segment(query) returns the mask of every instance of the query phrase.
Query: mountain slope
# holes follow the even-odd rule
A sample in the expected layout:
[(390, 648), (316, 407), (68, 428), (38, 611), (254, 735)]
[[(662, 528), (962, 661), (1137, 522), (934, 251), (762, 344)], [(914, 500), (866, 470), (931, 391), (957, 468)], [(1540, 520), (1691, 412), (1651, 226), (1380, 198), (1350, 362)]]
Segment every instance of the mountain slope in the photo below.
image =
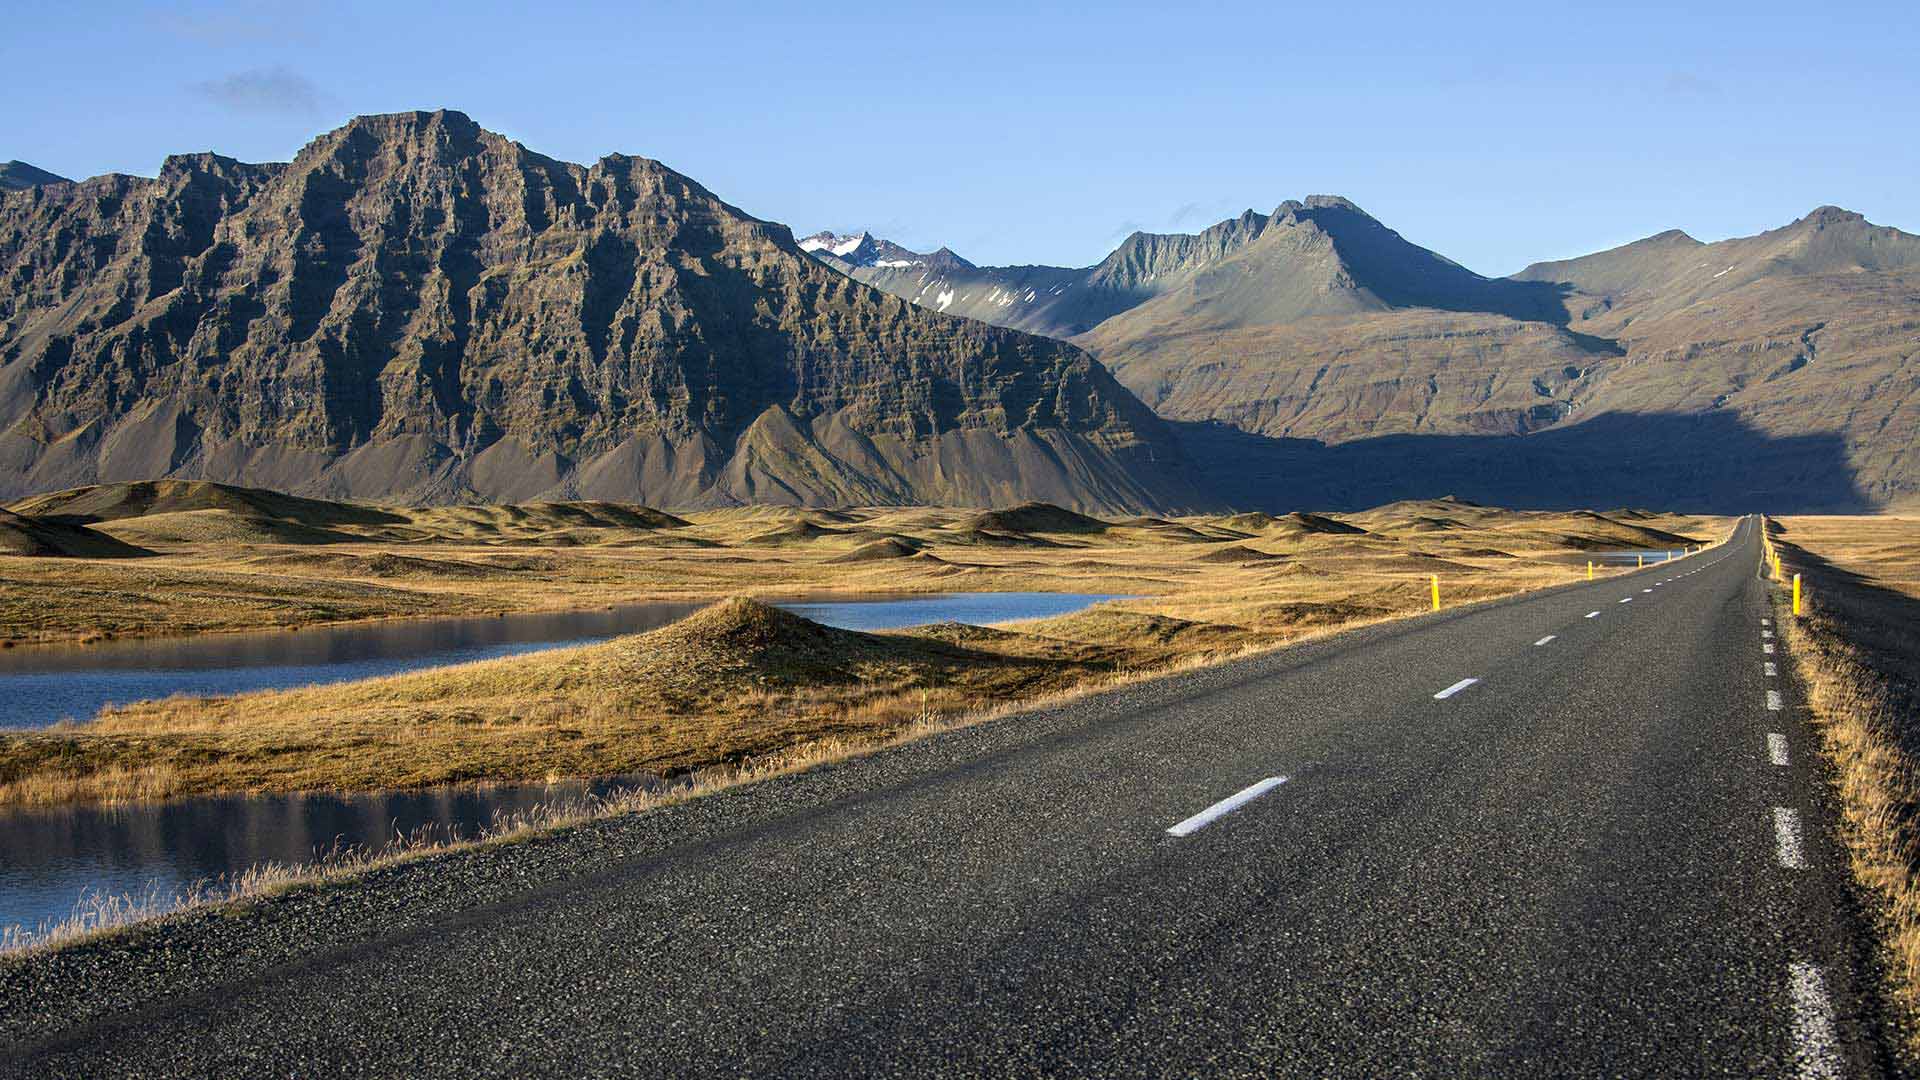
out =
[[(1496, 501), (1584, 498), (1606, 503), (1657, 501), (1666, 489), (1702, 505), (1736, 510), (1740, 499), (1831, 510), (1920, 505), (1920, 298), (1920, 239), (1830, 206), (1768, 233), (1706, 245), (1676, 230), (1580, 259), (1534, 265), (1511, 279), (1486, 279), (1402, 238), (1343, 199), (1320, 196), (1239, 218), (1192, 237), (1135, 236), (1096, 268), (974, 268), (941, 274), (917, 267), (842, 269), (919, 303), (1068, 338), (1088, 349), (1160, 414), (1183, 425), (1190, 454), (1236, 504), (1290, 509), (1318, 495), (1346, 507), (1454, 489)], [(1646, 475), (1629, 479), (1601, 462), (1638, 454)], [(1427, 476), (1439, 489), (1395, 486)], [(1757, 461), (1774, 475), (1752, 476)]]
[(1163, 424), (1082, 352), (1061, 343), (937, 315), (854, 282), (804, 255), (784, 227), (753, 219), (657, 162), (613, 154), (588, 168), (544, 158), (451, 112), (364, 117), (315, 140), (289, 164), (248, 165), (210, 154), (169, 158), (155, 181), (114, 175), (0, 198), (0, 498), (103, 481), (195, 477), (325, 496), (421, 501), (599, 498), (684, 506), (738, 502), (1002, 504), (1032, 497), (1093, 510), (1186, 506), (1198, 500)]
[[(1402, 294), (1417, 305), (1342, 316), (1305, 313), (1264, 326), (1235, 325), (1205, 302), (1141, 327), (1166, 299), (1142, 306), (1078, 338), (1169, 419), (1221, 424), (1277, 443), (1190, 428), (1189, 451), (1204, 468), (1241, 486), (1226, 495), (1245, 503), (1282, 484), (1340, 507), (1444, 490), (1510, 504), (1658, 502), (1727, 511), (1753, 505), (1839, 512), (1920, 503), (1920, 238), (1871, 224), (1856, 214), (1825, 206), (1782, 229), (1710, 245), (1673, 231), (1590, 257), (1532, 267), (1505, 285), (1535, 292), (1465, 292), (1458, 312), (1430, 293)], [(1356, 271), (1353, 282), (1376, 297), (1391, 295), (1364, 287), (1376, 276)], [(1559, 311), (1513, 305), (1515, 297)]]
[(65, 178), (22, 161), (12, 160), (0, 164), (0, 192), (15, 191), (48, 184), (72, 182)]

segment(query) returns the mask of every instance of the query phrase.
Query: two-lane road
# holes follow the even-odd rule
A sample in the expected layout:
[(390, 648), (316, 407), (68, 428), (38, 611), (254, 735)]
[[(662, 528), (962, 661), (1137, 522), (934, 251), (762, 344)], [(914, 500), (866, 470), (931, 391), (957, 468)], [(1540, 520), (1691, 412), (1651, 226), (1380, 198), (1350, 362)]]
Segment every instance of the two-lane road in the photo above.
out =
[(243, 919), (204, 918), (128, 943), (75, 951), (0, 972), (0, 1070), (26, 1075), (629, 1075), (1852, 1076), (1882, 1071), (1840, 857), (1826, 838), (1818, 763), (1772, 630), (1752, 518), (1724, 546), (1634, 573), (1365, 631), (937, 737), (861, 760), (546, 839), (378, 874), (362, 888), (292, 898)]

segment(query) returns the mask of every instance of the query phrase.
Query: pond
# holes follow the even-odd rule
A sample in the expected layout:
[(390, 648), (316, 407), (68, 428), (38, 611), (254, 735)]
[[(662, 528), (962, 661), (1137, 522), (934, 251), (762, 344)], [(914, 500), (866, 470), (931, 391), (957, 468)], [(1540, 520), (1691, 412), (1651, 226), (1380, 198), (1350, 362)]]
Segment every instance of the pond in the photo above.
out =
[[(478, 617), (385, 621), (290, 631), (111, 641), (89, 645), (48, 645), (0, 650), (0, 728), (40, 728), (64, 719), (84, 720), (108, 705), (176, 695), (211, 696), (339, 682), (587, 643), (665, 626), (704, 606), (704, 602), (653, 602), (600, 609)], [(1064, 614), (1116, 597), (1104, 593), (954, 593), (900, 598), (781, 602), (781, 606), (821, 623), (847, 629), (880, 630), (945, 621), (983, 624)]]
[[(89, 893), (170, 899), (203, 881), (234, 876), (262, 863), (304, 864), (336, 846), (379, 850), (424, 827), (438, 836), (471, 837), (503, 816), (652, 781), (648, 777), (587, 783), (476, 786), (366, 795), (233, 796), (118, 807), (87, 806), (0, 811), (0, 925), (32, 929), (67, 916)], [(687, 602), (627, 605), (603, 610), (470, 618), (397, 621), (296, 631), (109, 642), (90, 646), (39, 646), (0, 651), (0, 726), (31, 727), (94, 715), (102, 705), (177, 694), (212, 695), (350, 680), (601, 640), (666, 625), (705, 605)], [(793, 601), (779, 605), (818, 622), (847, 629), (880, 630), (945, 621), (986, 624), (1070, 613), (1116, 596), (1056, 593), (958, 593), (935, 596)]]

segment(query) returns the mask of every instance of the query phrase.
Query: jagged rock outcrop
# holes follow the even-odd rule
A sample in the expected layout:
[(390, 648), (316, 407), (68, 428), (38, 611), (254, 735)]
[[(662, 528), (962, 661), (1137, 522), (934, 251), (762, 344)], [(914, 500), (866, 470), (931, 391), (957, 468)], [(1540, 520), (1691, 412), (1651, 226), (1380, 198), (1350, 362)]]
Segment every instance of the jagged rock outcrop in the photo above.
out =
[(785, 227), (751, 218), (659, 162), (613, 154), (587, 168), (543, 157), (450, 111), (365, 117), (316, 139), (289, 164), (246, 164), (210, 154), (169, 157), (156, 180), (114, 175), (0, 195), (0, 498), (103, 481), (189, 476), (333, 497), (422, 501), (604, 498), (680, 507), (734, 502), (1002, 504), (1032, 497), (1093, 510), (1183, 507), (1200, 501), (1161, 422), (1077, 348), (927, 311), (850, 280), (803, 254)]

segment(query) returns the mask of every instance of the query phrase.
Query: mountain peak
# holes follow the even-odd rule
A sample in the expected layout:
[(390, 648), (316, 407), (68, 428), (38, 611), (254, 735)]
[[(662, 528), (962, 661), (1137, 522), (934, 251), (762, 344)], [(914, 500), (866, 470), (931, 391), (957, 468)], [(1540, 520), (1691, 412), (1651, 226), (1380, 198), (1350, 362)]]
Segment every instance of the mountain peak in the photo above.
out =
[(1305, 209), (1332, 209), (1343, 210), (1367, 216), (1363, 210), (1350, 200), (1344, 197), (1335, 195), (1309, 195), (1305, 201)]
[(360, 130), (386, 131), (415, 129), (436, 126), (457, 130), (477, 132), (481, 127), (464, 112), (442, 108), (434, 110), (412, 110), (389, 113), (365, 114), (350, 118), (339, 130), (343, 131)]
[(1820, 206), (1811, 211), (1801, 219), (1801, 223), (1817, 226), (1824, 226), (1855, 223), (1865, 223), (1866, 219), (1862, 214), (1829, 204)]
[(0, 165), (0, 191), (14, 191), (47, 184), (60, 183), (71, 183), (68, 179), (19, 160), (11, 160)]
[(829, 230), (824, 230), (798, 241), (798, 246), (804, 251), (811, 253), (826, 252), (836, 257), (844, 258), (857, 250), (861, 244), (869, 238), (866, 231), (843, 236)]

